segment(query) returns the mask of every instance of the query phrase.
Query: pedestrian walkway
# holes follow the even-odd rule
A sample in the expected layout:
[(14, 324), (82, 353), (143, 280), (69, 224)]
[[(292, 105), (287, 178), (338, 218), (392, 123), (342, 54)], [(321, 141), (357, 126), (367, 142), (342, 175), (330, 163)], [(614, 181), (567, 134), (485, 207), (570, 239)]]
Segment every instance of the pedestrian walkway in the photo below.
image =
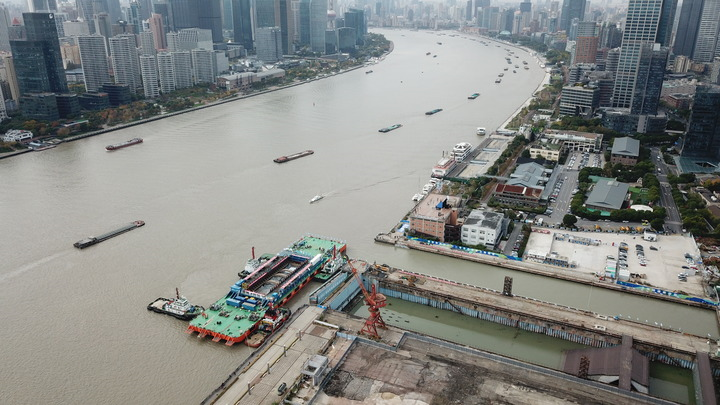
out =
[(302, 376), (301, 372), (304, 364), (312, 355), (322, 352), (335, 336), (336, 330), (329, 327), (314, 324), (315, 320), (322, 314), (323, 309), (316, 307), (306, 307), (300, 315), (278, 336), (273, 344), (267, 347), (266, 351), (247, 367), (229, 387), (214, 403), (223, 405), (236, 404), (270, 404), (277, 403), (281, 398), (278, 393), (278, 388), (284, 383), (289, 390)]

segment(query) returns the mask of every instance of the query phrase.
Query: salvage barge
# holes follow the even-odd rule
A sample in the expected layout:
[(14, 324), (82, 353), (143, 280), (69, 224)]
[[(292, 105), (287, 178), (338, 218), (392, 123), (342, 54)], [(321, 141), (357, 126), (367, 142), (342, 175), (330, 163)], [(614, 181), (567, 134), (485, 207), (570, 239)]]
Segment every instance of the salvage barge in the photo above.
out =
[(232, 285), (229, 292), (190, 322), (186, 332), (190, 334), (197, 331), (199, 337), (212, 336), (215, 343), (225, 339), (225, 344), (229, 346), (243, 341), (256, 329), (268, 311), (280, 308), (313, 278), (334, 255), (343, 253), (346, 249), (346, 242), (329, 238), (307, 235), (280, 252), (272, 258), (266, 261), (249, 274)]
[(132, 230), (141, 227), (145, 225), (145, 222), (141, 220), (137, 220), (130, 223), (122, 227), (110, 232), (101, 235), (96, 237), (92, 236), (81, 240), (73, 244), (73, 246), (79, 249), (83, 249), (111, 238)]

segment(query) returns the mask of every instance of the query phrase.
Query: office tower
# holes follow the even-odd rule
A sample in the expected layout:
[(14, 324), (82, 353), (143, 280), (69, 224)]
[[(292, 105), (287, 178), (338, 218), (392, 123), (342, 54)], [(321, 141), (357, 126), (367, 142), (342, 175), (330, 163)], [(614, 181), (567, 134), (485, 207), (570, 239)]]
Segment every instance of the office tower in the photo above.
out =
[(188, 51), (181, 51), (179, 52), (172, 52), (174, 66), (175, 68), (175, 85), (176, 89), (191, 87), (193, 86), (193, 71), (191, 53)]
[(196, 27), (209, 30), (212, 32), (212, 42), (219, 43), (223, 42), (222, 23), (222, 0), (198, 0), (199, 25)]
[(18, 101), (20, 98), (20, 93), (19, 86), (15, 69), (13, 57), (9, 55), (2, 55), (0, 58), (2, 58), (3, 65), (5, 69), (6, 77), (11, 91), (10, 94), (5, 94), (6, 99), (11, 97), (13, 100)]
[(94, 24), (95, 28), (94, 33), (99, 34), (106, 38), (106, 40), (113, 36), (112, 29), (112, 22), (108, 13), (103, 12), (94, 15)]
[(106, 39), (99, 34), (76, 37), (77, 39), (84, 76), (86, 92), (97, 92), (104, 83), (110, 82), (109, 68), (107, 61), (107, 56)]
[(56, 26), (53, 13), (23, 13), (27, 40), (14, 40), (10, 41), (11, 48), (14, 59), (17, 78), (21, 95), (32, 93), (52, 92), (61, 93), (68, 91), (62, 60)]
[(154, 37), (153, 33), (149, 31), (144, 31), (139, 34), (138, 38), (140, 46), (140, 55), (155, 55), (157, 52), (155, 48), (155, 44)]
[(298, 6), (298, 25), (299, 41), (298, 43), (302, 46), (310, 46), (310, 0), (300, 0)]
[[(658, 34), (663, 35), (668, 29), (658, 26), (661, 21), (668, 23), (673, 21), (661, 16), (668, 8), (663, 6), (663, 0), (630, 0), (627, 13), (626, 22), (621, 45), (613, 97), (613, 107), (630, 109), (631, 113), (636, 114), (640, 113), (639, 108), (645, 112), (641, 114), (656, 114), (648, 108), (657, 103), (649, 100), (637, 100), (641, 95), (638, 91), (644, 88), (654, 88), (658, 80), (662, 83), (662, 73), (659, 77), (639, 77), (644, 74), (657, 74), (656, 66), (662, 62), (656, 58), (667, 55), (667, 51), (661, 51)], [(645, 99), (649, 96), (641, 96)]]
[(160, 88), (160, 92), (166, 94), (175, 90), (176, 86), (175, 68), (173, 56), (170, 52), (161, 52), (157, 54), (157, 63), (158, 77)]
[(580, 21), (584, 21), (585, 10), (586, 6), (586, 0), (564, 0), (563, 3), (561, 16), (559, 30), (564, 31), (569, 31), (572, 20), (576, 18)]
[(63, 23), (63, 29), (66, 37), (85, 35), (90, 35), (90, 30), (88, 25), (86, 22), (74, 21), (67, 21)]
[(681, 8), (675, 40), (673, 47), (673, 53), (676, 55), (683, 55), (688, 57), (692, 57), (694, 48), (697, 38), (700, 19), (703, 7), (704, 0), (684, 0)]
[(153, 5), (151, 0), (135, 0), (139, 3), (140, 9), (140, 17), (142, 21), (149, 19), (151, 14), (153, 10)]
[(146, 98), (155, 98), (159, 97), (158, 73), (156, 57), (152, 55), (142, 55), (139, 57), (140, 63), (140, 68), (144, 93)]
[(255, 0), (255, 24), (256, 28), (271, 27), (279, 26), (279, 4), (274, 0)]
[(295, 19), (293, 18), (292, 1), (290, 0), (279, 0), (279, 9), (280, 25), (282, 40), (282, 50), (283, 54), (290, 54), (294, 52)]
[(327, 22), (327, 0), (310, 0), (309, 15), (310, 51), (323, 54), (325, 53), (325, 33)]
[(641, 49), (632, 103), (630, 108), (632, 114), (656, 115), (658, 109), (665, 69), (667, 62), (669, 48), (663, 47), (657, 44), (644, 44)]
[(0, 51), (5, 52), (11, 52), (9, 39), (10, 41), (8, 30), (11, 25), (11, 21), (9, 13), (7, 7), (2, 3), (0, 3)]
[(168, 32), (166, 35), (167, 48), (166, 49), (170, 52), (175, 52), (180, 50), (179, 37), (178, 33), (176, 32)]
[(154, 46), (156, 50), (162, 50), (167, 49), (167, 43), (164, 23), (163, 22), (163, 16), (159, 14), (153, 12), (149, 21), (150, 26), (150, 30), (153, 34)]
[(681, 153), (682, 156), (720, 159), (720, 113), (720, 87), (707, 85), (703, 85), (697, 87), (687, 132)]
[(256, 48), (257, 58), (262, 61), (274, 63), (282, 59), (282, 45), (281, 32), (278, 27), (261, 27), (256, 30)]
[(214, 83), (215, 79), (216, 61), (212, 50), (200, 49), (193, 49), (191, 52), (192, 63), (193, 67), (194, 81), (196, 83)]
[(232, 0), (233, 24), (233, 41), (242, 45), (248, 52), (254, 48), (253, 39), (252, 14), (251, 0)]
[(599, 40), (597, 24), (592, 21), (584, 21), (578, 23), (578, 27), (574, 59), (573, 63), (595, 63), (596, 59)]
[(363, 10), (355, 9), (349, 9), (344, 15), (346, 27), (354, 28), (357, 36), (356, 44), (363, 44), (363, 39), (367, 33), (367, 24), (365, 20), (365, 14)]
[(142, 32), (142, 19), (140, 7), (140, 3), (136, 1), (131, 1), (129, 7), (127, 11), (128, 13), (127, 20), (129, 25), (133, 27), (133, 33), (138, 33)]
[(120, 84), (128, 85), (131, 91), (135, 92), (142, 87), (138, 53), (136, 46), (135, 36), (131, 34), (124, 34), (113, 37), (109, 39), (110, 52), (115, 79), (115, 83)]
[(28, 7), (30, 12), (53, 12), (57, 11), (57, 4), (55, 0), (28, 0)]
[(720, 35), (720, 0), (705, 0), (703, 6), (699, 23), (697, 37), (694, 47), (692, 57), (693, 61), (703, 63), (712, 63), (714, 56), (720, 56), (720, 51), (718, 39), (718, 35)]

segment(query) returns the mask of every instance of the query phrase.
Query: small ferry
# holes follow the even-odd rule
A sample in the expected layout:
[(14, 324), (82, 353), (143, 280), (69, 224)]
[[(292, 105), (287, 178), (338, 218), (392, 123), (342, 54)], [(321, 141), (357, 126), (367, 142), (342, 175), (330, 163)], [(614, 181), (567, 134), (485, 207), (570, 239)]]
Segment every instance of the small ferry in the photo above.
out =
[(305, 151), (293, 154), (286, 156), (282, 156), (272, 160), (276, 163), (283, 163), (303, 157), (308, 156), (314, 154), (314, 150), (307, 150)]
[(112, 151), (130, 146), (138, 144), (143, 142), (143, 138), (134, 138), (127, 141), (116, 144), (114, 144), (106, 146), (106, 150), (108, 151)]
[(147, 310), (172, 316), (178, 319), (188, 321), (193, 319), (203, 311), (203, 307), (190, 304), (188, 300), (183, 296), (179, 295), (178, 289), (176, 287), (176, 296), (174, 299), (162, 298), (163, 297), (158, 298), (147, 306)]
[(441, 111), (443, 111), (444, 110), (440, 108), (436, 108), (438, 109), (435, 109), (425, 112), (425, 115), (432, 115), (437, 113)]
[(377, 132), (386, 133), (399, 128), (402, 127), (402, 124), (395, 124), (389, 127), (382, 128)]
[(271, 335), (280, 328), (291, 315), (290, 309), (282, 307), (277, 310), (273, 309), (267, 311), (257, 327), (245, 340), (246, 345), (253, 348), (257, 348)]
[(478, 127), (476, 131), (476, 134), (479, 135), (485, 135), (486, 133), (486, 129), (483, 127)]
[(309, 203), (311, 204), (316, 202), (324, 198), (324, 196), (322, 195), (317, 195), (310, 199)]
[(469, 96), (468, 95), (468, 99), (472, 99), (473, 100), (477, 98), (480, 94), (478, 93), (474, 93)]

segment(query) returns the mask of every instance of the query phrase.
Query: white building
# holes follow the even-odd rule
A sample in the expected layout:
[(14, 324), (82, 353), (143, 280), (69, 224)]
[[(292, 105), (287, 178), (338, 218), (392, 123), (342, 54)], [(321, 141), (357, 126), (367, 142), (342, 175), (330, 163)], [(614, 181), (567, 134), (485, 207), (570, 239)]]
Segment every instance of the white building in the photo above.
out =
[(257, 29), (255, 42), (257, 58), (266, 63), (273, 63), (282, 59), (282, 44), (281, 31), (279, 27), (263, 27)]
[(157, 56), (158, 77), (160, 86), (160, 91), (165, 94), (174, 91), (176, 87), (175, 67), (172, 53), (166, 52), (159, 52)]
[(159, 97), (158, 74), (156, 58), (155, 56), (148, 55), (140, 56), (140, 66), (142, 74), (143, 89), (145, 97), (150, 98), (154, 98)]
[(31, 131), (23, 130), (17, 130), (13, 129), (6, 132), (2, 138), (3, 142), (18, 142), (24, 140), (33, 138), (33, 134)]
[(472, 246), (482, 244), (490, 248), (495, 247), (503, 233), (503, 224), (504, 214), (495, 212), (479, 210), (473, 210), (466, 219), (461, 229), (461, 240), (463, 244)]
[(178, 52), (172, 52), (175, 70), (175, 85), (176, 89), (192, 87), (193, 83), (193, 68), (191, 55), (189, 51), (182, 51)]
[(148, 31), (143, 31), (138, 36), (140, 44), (140, 51), (141, 55), (156, 55), (157, 51), (156, 52), (155, 45), (154, 36), (152, 32)]
[(122, 34), (109, 39), (110, 51), (115, 79), (115, 84), (124, 84), (129, 86), (131, 91), (133, 92), (142, 87), (139, 58), (137, 50), (135, 36), (131, 34)]
[[(208, 29), (192, 28), (178, 30), (178, 35), (177, 50), (189, 50), (198, 49), (213, 50), (212, 31)], [(168, 45), (170, 48), (170, 41), (168, 41)]]
[(194, 77), (194, 83), (214, 83), (216, 75), (215, 72), (216, 70), (215, 65), (216, 61), (214, 53), (212, 50), (198, 49), (193, 49), (191, 52)]

